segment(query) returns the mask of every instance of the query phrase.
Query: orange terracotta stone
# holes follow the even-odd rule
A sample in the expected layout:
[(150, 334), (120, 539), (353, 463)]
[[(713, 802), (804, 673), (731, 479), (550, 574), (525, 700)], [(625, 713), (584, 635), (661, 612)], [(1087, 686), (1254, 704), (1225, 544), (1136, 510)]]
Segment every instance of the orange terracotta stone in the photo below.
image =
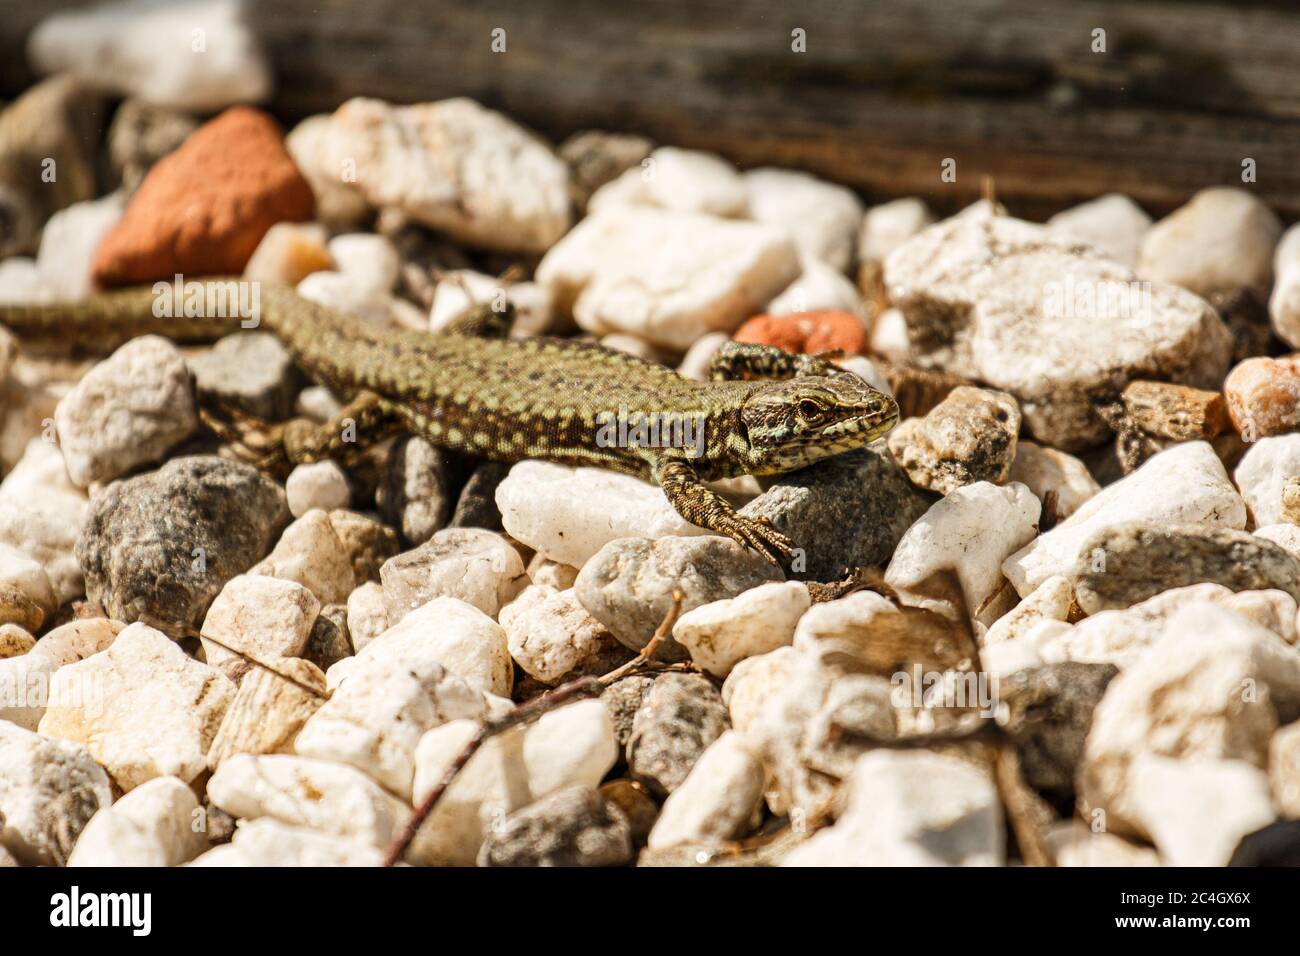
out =
[(759, 315), (747, 320), (733, 335), (734, 341), (772, 345), (793, 353), (815, 354), (826, 350), (839, 350), (848, 355), (865, 354), (867, 350), (867, 335), (863, 324), (855, 315), (837, 310), (821, 310), (779, 316)]
[(1230, 372), (1223, 386), (1229, 412), (1235, 426), (1247, 442), (1258, 438), (1300, 430), (1300, 354), (1275, 359), (1259, 357), (1244, 360)]
[(314, 215), (314, 196), (284, 147), (282, 130), (269, 115), (248, 107), (232, 107), (199, 128), (176, 151), (160, 160), (150, 171), (130, 201), (122, 219), (99, 246), (94, 265), (95, 281), (104, 286), (138, 284), (185, 275), (239, 274), (268, 229), (277, 222), (309, 220)]

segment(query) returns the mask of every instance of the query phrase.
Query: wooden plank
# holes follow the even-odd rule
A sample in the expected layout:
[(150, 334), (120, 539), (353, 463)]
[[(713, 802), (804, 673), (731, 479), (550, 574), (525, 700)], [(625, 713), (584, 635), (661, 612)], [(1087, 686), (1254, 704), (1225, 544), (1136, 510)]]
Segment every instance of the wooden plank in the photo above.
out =
[[(1161, 214), (1207, 184), (1240, 184), (1242, 160), (1256, 160), (1256, 193), (1289, 218), (1300, 214), (1300, 15), (1292, 4), (995, 0), (858, 2), (813, 0), (778, 7), (763, 0), (645, 0), (636, 4), (562, 0), (262, 0), (251, 13), (280, 76), (272, 109), (288, 120), (333, 108), (351, 95), (370, 95), (401, 103), (468, 94), (555, 138), (589, 127), (642, 132), (662, 142), (715, 150), (746, 167), (773, 163), (809, 169), (864, 191), (871, 199), (914, 193), (948, 210), (975, 199), (984, 175), (994, 176), (998, 194), (1017, 214), (1037, 216), (1115, 189)], [(943, 159), (956, 159), (957, 182), (939, 180)], [(791, 30), (805, 30), (807, 53), (791, 52)], [(506, 53), (492, 52), (492, 30), (505, 29)], [(1095, 29), (1106, 30), (1106, 53), (1093, 52)], [(53, 5), (47, 0), (26, 0), (22, 12)]]

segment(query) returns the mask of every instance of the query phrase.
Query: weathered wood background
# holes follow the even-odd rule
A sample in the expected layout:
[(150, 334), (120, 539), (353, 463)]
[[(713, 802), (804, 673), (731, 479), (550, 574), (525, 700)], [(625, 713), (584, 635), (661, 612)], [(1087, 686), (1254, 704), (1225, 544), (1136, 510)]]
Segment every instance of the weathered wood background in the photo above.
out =
[[(288, 122), (362, 94), (404, 103), (465, 94), (506, 112), (553, 138), (590, 127), (642, 132), (662, 142), (715, 150), (746, 166), (774, 163), (806, 168), (859, 189), (870, 198), (917, 193), (948, 210), (977, 197), (983, 176), (993, 176), (998, 195), (1016, 213), (1034, 217), (1110, 190), (1124, 191), (1159, 214), (1205, 185), (1240, 183), (1243, 159), (1255, 159), (1258, 181), (1252, 188), (1288, 218), (1300, 217), (1300, 3), (1149, 2), (1088, 0), (806, 0), (781, 4), (756, 0), (308, 0), (254, 0), (252, 14), (278, 72), (279, 86), (270, 108)], [(0, 95), (10, 97), (32, 80), (21, 55), (26, 33), (46, 12), (73, 4), (36, 0), (0, 0)], [(940, 182), (941, 162), (956, 159), (957, 182)], [(491, 52), (494, 28), (506, 30), (507, 53)], [(807, 52), (791, 52), (794, 29), (805, 30)], [(1106, 53), (1092, 52), (1094, 29), (1106, 30)]]

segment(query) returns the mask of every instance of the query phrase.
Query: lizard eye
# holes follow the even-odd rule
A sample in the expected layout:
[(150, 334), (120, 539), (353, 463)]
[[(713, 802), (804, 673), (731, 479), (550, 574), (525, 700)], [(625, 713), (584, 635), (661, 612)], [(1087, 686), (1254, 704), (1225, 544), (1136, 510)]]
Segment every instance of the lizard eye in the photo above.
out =
[(821, 415), (821, 410), (817, 403), (811, 400), (805, 399), (799, 403), (799, 411), (802, 417), (811, 421), (815, 421)]

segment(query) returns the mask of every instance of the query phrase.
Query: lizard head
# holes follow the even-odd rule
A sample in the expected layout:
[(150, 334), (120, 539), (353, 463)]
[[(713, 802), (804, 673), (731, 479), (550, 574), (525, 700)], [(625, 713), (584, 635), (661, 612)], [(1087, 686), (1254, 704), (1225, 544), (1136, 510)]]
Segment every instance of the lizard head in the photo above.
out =
[(883, 436), (898, 422), (899, 410), (893, 399), (853, 373), (828, 377), (803, 377), (767, 384), (752, 393), (742, 407), (741, 418), (746, 430), (753, 474), (776, 474), (805, 466), (821, 459), (859, 448)]

